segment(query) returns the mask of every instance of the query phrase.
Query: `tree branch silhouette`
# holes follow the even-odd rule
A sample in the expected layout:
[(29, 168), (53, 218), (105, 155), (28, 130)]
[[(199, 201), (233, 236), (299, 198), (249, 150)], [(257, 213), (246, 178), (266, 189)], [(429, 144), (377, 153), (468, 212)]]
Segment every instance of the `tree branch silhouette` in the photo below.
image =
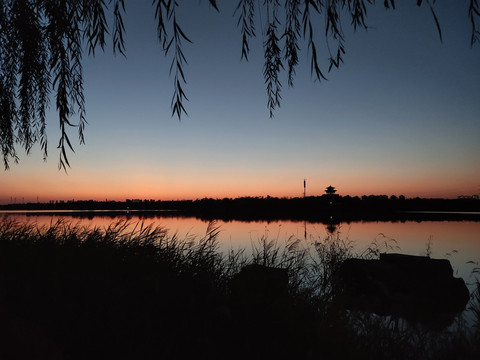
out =
[[(58, 145), (60, 155), (59, 168), (66, 171), (70, 164), (67, 157), (68, 151), (74, 151), (69, 135), (69, 128), (76, 127), (80, 144), (84, 143), (84, 130), (87, 123), (83, 88), (82, 60), (85, 49), (91, 57), (100, 48), (103, 52), (110, 36), (114, 53), (126, 56), (124, 16), (125, 12), (125, 0), (0, 0), (0, 146), (5, 170), (9, 168), (11, 162), (18, 162), (17, 145), (29, 154), (34, 144), (39, 143), (45, 160), (48, 154), (46, 127), (46, 112), (51, 96), (54, 97), (61, 133)], [(276, 108), (280, 106), (281, 94), (280, 73), (287, 70), (289, 86), (293, 86), (296, 66), (298, 65), (301, 40), (306, 40), (312, 76), (316, 81), (327, 79), (319, 61), (323, 56), (319, 36), (326, 39), (329, 65), (328, 71), (340, 66), (346, 51), (343, 26), (349, 21), (351, 27), (367, 29), (367, 8), (376, 4), (375, 0), (269, 0), (263, 1), (247, 0), (238, 0), (234, 14), (241, 37), (241, 59), (249, 60), (250, 43), (256, 36), (256, 29), (260, 28), (265, 37), (263, 44), (265, 62), (263, 71), (267, 94), (267, 107), (272, 118)], [(157, 23), (157, 36), (166, 56), (171, 56), (170, 74), (173, 78), (173, 93), (171, 103), (172, 116), (179, 118), (187, 114), (184, 102), (188, 101), (184, 88), (187, 83), (185, 73), (187, 62), (184, 50), (184, 42), (191, 43), (189, 36), (182, 28), (180, 14), (175, 10), (190, 5), (190, 1), (172, 0), (153, 0), (154, 15)], [(466, 19), (471, 25), (471, 46), (480, 41), (480, 5), (478, 0), (469, 0)], [(429, 6), (441, 40), (442, 35), (439, 21), (434, 10), (435, 0), (416, 0), (417, 6)], [(395, 9), (395, 0), (384, 0), (382, 7)], [(208, 4), (216, 11), (220, 11), (216, 0), (208, 0)], [(335, 47), (330, 48), (330, 42), (335, 43)], [(262, 20), (262, 13), (268, 16)]]

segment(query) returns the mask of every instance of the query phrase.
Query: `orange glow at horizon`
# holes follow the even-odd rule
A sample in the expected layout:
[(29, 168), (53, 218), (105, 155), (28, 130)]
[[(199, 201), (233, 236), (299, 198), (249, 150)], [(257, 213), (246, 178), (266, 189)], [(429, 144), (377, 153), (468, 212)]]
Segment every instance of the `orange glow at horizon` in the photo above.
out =
[(339, 195), (346, 196), (378, 195), (435, 198), (455, 198), (461, 195), (471, 195), (480, 193), (480, 188), (476, 176), (460, 178), (440, 177), (410, 178), (406, 175), (396, 177), (367, 175), (342, 172), (328, 176), (317, 171), (302, 177), (295, 173), (277, 171), (257, 174), (251, 171), (243, 174), (238, 171), (197, 174), (179, 171), (172, 174), (158, 170), (154, 171), (134, 167), (127, 172), (114, 169), (107, 169), (96, 171), (83, 171), (79, 168), (73, 168), (67, 176), (57, 170), (47, 171), (39, 165), (36, 176), (32, 176), (30, 172), (23, 171), (21, 166), (17, 169), (5, 172), (0, 179), (0, 203), (9, 203), (13, 200), (29, 202), (47, 202), (51, 200), (93, 200), (102, 201), (106, 199), (120, 201), (127, 199), (180, 200), (192, 200), (204, 198), (232, 198), (249, 196), (256, 197), (303, 197), (303, 178), (307, 179), (306, 196), (318, 196), (323, 194), (326, 187), (332, 184), (337, 190)]
[[(101, 179), (96, 181), (94, 186), (89, 183), (83, 185), (81, 181), (70, 181), (57, 184), (53, 181), (43, 184), (38, 181), (33, 187), (30, 181), (18, 181), (14, 184), (10, 184), (0, 190), (0, 203), (12, 198), (23, 199), (27, 202), (36, 202), (38, 196), (41, 203), (51, 200), (93, 200), (100, 201), (107, 200), (123, 201), (127, 199), (179, 200), (192, 200), (204, 198), (233, 198), (250, 196), (255, 197), (264, 197), (268, 196), (290, 198), (303, 196), (303, 186), (299, 183), (294, 190), (292, 184), (279, 184), (275, 187), (250, 183), (245, 183), (238, 187), (232, 185), (188, 183), (163, 184), (152, 181), (124, 182), (110, 183), (108, 179)], [(474, 184), (455, 189), (429, 186), (428, 184), (407, 186), (404, 184), (397, 187), (392, 184), (378, 184), (366, 186), (359, 184), (350, 184), (331, 181), (315, 187), (307, 183), (306, 196), (319, 196), (324, 194), (324, 188), (331, 184), (337, 189), (337, 194), (344, 196), (382, 195), (395, 196), (403, 195), (409, 198), (417, 197), (430, 198), (456, 198), (461, 195), (472, 195), (477, 193)]]

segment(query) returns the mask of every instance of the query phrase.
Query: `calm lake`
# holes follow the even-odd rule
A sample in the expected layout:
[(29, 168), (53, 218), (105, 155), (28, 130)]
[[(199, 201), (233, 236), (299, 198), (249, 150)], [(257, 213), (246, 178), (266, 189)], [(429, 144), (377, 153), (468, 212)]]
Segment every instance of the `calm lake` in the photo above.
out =
[[(329, 235), (332, 231), (342, 239), (352, 242), (356, 253), (361, 253), (376, 241), (381, 251), (396, 252), (413, 255), (425, 255), (428, 243), (430, 243), (430, 257), (435, 258), (446, 258), (450, 260), (456, 276), (464, 278), (467, 283), (472, 282), (471, 271), (480, 264), (480, 221), (416, 221), (394, 222), (382, 221), (370, 222), (360, 221), (334, 225), (299, 221), (231, 221), (226, 222), (218, 220), (215, 225), (220, 227), (219, 242), (220, 251), (225, 252), (231, 249), (245, 249), (245, 254), (249, 253), (262, 237), (277, 241), (278, 245), (282, 245), (292, 236), (303, 240), (306, 246)], [(178, 217), (159, 214), (146, 216), (140, 212), (127, 214), (123, 212), (106, 214), (98, 211), (72, 215), (68, 212), (30, 213), (24, 212), (0, 212), (0, 219), (10, 218), (20, 222), (26, 222), (47, 225), (60, 219), (91, 227), (107, 227), (114, 222), (127, 219), (133, 225), (141, 221), (146, 225), (162, 226), (171, 234), (177, 233), (180, 238), (191, 237), (201, 238), (205, 233), (209, 222), (192, 217)], [(394, 249), (386, 249), (385, 244), (399, 247)]]

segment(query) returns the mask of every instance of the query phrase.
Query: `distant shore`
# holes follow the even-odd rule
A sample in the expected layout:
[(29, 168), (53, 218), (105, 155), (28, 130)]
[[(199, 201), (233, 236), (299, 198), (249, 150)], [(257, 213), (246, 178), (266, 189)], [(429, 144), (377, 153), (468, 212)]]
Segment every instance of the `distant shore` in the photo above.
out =
[(283, 219), (330, 223), (335, 223), (347, 221), (370, 221), (447, 220), (467, 220), (480, 221), (480, 199), (426, 199), (418, 198), (410, 199), (382, 196), (372, 196), (356, 197), (333, 195), (324, 195), (315, 197), (295, 198), (253, 197), (214, 199), (209, 198), (196, 200), (164, 201), (146, 200), (106, 201), (81, 200), (61, 202), (12, 204), (0, 205), (0, 211), (24, 213), (28, 215), (45, 215), (51, 213), (65, 212), (70, 216), (86, 217), (93, 216), (116, 216), (120, 214), (135, 214), (147, 217), (154, 216), (170, 216), (195, 217), (207, 220), (217, 219), (226, 220), (242, 220), (246, 221), (261, 220), (278, 220)]

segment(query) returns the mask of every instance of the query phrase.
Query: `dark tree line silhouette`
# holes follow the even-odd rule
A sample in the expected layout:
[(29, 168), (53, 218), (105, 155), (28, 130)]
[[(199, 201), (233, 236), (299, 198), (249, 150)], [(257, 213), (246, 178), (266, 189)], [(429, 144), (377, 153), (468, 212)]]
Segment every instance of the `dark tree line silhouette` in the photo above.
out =
[[(207, 198), (194, 200), (166, 201), (148, 200), (104, 201), (52, 201), (48, 203), (35, 203), (0, 205), (0, 210), (28, 210), (30, 215), (37, 215), (36, 211), (41, 211), (42, 215), (47, 211), (69, 210), (68, 216), (86, 217), (103, 216), (109, 216), (113, 219), (119, 215), (134, 215), (142, 217), (194, 217), (204, 220), (225, 220), (258, 221), (289, 220), (319, 222), (329, 224), (350, 221), (373, 220), (403, 221), (410, 220), (467, 220), (480, 221), (480, 201), (476, 199), (432, 199), (412, 198), (406, 199), (403, 195), (390, 197), (386, 195), (342, 196), (335, 194), (326, 194), (321, 196), (299, 197), (295, 198), (257, 197), (226, 198), (220, 199)], [(92, 212), (92, 210), (101, 210), (101, 213)]]

